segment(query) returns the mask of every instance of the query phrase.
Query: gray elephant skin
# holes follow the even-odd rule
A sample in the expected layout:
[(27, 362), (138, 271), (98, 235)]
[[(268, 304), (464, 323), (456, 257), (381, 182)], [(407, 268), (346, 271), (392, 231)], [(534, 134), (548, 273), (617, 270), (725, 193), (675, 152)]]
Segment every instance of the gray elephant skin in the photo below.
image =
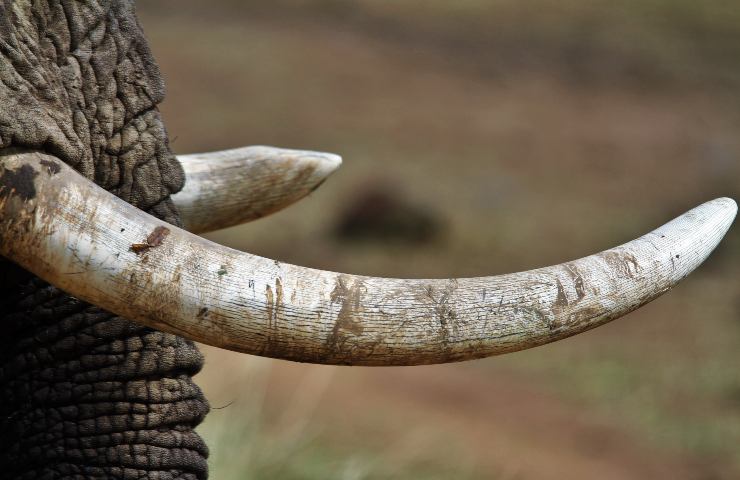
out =
[[(72, 297), (3, 260), (1, 299), (3, 334), (0, 338), (0, 477), (24, 479), (80, 478), (171, 478), (206, 479), (208, 449), (194, 430), (209, 410), (208, 403), (191, 378), (202, 368), (203, 358), (191, 341), (137, 325)], [(24, 1), (2, 0), (0, 7), (0, 150), (5, 153), (23, 150), (43, 151), (54, 155), (102, 187), (135, 206), (167, 222), (180, 224), (169, 197), (183, 187), (183, 171), (169, 148), (167, 134), (157, 108), (164, 95), (164, 85), (136, 17), (133, 1)]]

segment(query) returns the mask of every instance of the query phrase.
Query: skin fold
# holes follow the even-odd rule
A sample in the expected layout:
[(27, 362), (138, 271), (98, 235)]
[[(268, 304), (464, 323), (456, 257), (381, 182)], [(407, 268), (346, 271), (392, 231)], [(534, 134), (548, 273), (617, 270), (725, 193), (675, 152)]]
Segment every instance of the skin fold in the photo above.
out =
[[(201, 368), (204, 360), (194, 344), (179, 337), (145, 328), (71, 297), (8, 262), (1, 261), (0, 317), (4, 331), (0, 338), (0, 478), (38, 479), (42, 478), (207, 479), (207, 447), (194, 430), (208, 412), (208, 403), (192, 378)], [(130, 0), (96, 1), (60, 1), (0, 0), (0, 155), (21, 151), (40, 151), (52, 154), (121, 199), (167, 222), (180, 226), (180, 218), (169, 197), (183, 188), (183, 171), (169, 148), (167, 134), (156, 106), (164, 99), (164, 85), (135, 15), (134, 3)]]

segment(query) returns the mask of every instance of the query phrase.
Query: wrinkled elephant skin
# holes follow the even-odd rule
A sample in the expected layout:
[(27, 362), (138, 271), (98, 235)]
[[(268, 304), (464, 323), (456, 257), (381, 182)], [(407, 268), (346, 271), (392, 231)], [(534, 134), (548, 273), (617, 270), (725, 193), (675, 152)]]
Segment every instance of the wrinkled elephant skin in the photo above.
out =
[[(202, 479), (207, 477), (207, 448), (194, 430), (208, 411), (208, 403), (190, 377), (200, 371), (204, 359), (193, 344), (181, 338), (142, 327), (73, 298), (7, 262), (2, 262), (3, 282), (0, 298), (4, 331), (0, 343), (0, 478), (181, 478)], [(169, 149), (167, 135), (157, 108), (164, 95), (164, 85), (137, 20), (132, 0), (115, 0), (108, 2), (1, 0), (0, 5), (0, 153), (30, 150), (49, 152), (127, 202), (169, 223), (180, 224), (169, 196), (183, 188), (183, 171)]]

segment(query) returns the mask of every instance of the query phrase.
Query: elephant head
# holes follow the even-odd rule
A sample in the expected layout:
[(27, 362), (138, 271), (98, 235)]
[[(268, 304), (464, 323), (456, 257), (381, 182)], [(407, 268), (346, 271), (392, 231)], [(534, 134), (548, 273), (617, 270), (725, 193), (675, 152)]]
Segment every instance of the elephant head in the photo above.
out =
[(296, 201), (319, 185), (340, 163), (339, 157), (321, 153), (287, 151), (261, 147), (175, 158), (157, 108), (165, 89), (136, 17), (132, 0), (89, 1), (1, 0), (0, 5), (0, 253), (11, 262), (3, 262), (2, 316), (4, 329), (0, 365), (0, 471), (13, 478), (206, 478), (208, 449), (193, 430), (208, 411), (208, 404), (191, 378), (204, 362), (191, 340), (253, 354), (297, 361), (349, 365), (413, 365), (467, 360), (523, 349), (571, 336), (619, 317), (662, 295), (704, 261), (729, 229), (738, 208), (730, 198), (711, 201), (627, 244), (565, 264), (502, 276), (445, 280), (373, 278), (308, 269), (231, 250), (198, 237), (194, 234), (256, 218)]

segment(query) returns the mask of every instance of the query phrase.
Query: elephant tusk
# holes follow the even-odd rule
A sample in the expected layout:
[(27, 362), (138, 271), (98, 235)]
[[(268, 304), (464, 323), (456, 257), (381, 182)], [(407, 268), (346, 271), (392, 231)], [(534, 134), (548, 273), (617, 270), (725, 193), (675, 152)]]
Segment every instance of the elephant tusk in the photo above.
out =
[(77, 297), (129, 319), (203, 343), (247, 353), (304, 362), (362, 365), (415, 365), (467, 360), (533, 347), (580, 333), (626, 314), (668, 291), (706, 259), (729, 229), (737, 213), (737, 204), (727, 197), (707, 202), (640, 238), (604, 252), (559, 265), (500, 276), (447, 280), (410, 280), (362, 277), (299, 267), (229, 249), (157, 220), (106, 192), (58, 160), (40, 153), (5, 156), (0, 171), (0, 253), (38, 276)]
[(183, 190), (171, 197), (180, 213), (185, 230), (195, 233), (204, 233), (255, 220), (280, 210), (301, 199), (319, 187), (342, 163), (341, 157), (333, 154), (255, 146), (217, 152), (177, 156), (185, 172), (186, 181)]

